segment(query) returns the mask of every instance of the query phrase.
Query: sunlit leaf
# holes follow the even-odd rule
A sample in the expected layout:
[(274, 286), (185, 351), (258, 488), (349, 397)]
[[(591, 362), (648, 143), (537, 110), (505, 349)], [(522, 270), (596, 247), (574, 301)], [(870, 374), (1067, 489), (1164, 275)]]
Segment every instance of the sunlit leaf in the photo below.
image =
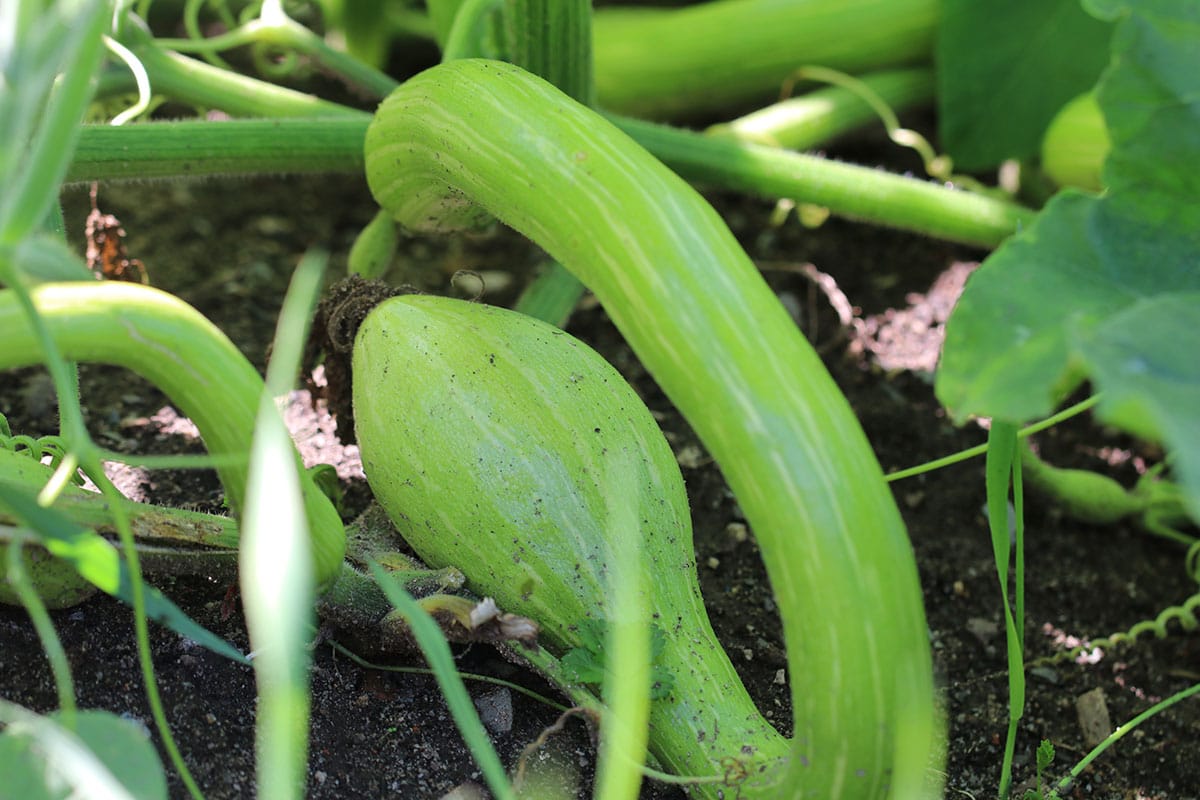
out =
[(1163, 441), (1176, 457), (1174, 466), (1193, 515), (1200, 519), (1200, 366), (1196, 346), (1200, 309), (1200, 173), (1191, 167), (1200, 160), (1200, 4), (1164, 1), (1142, 5), (1120, 21), (1113, 38), (1113, 63), (1098, 88), (1114, 147), (1104, 169), (1108, 194), (1097, 198), (1068, 191), (1053, 199), (1030, 227), (1001, 246), (972, 277), (950, 321), (936, 389), (940, 400), (960, 419), (972, 413), (1018, 423), (1047, 413), (1079, 382), (1088, 378), (1106, 397), (1096, 411), (1101, 418), (1147, 438)]
[(1004, 3), (982, 3), (975, 0), (947, 0), (943, 4), (936, 49), (940, 132), (941, 142), (960, 168), (971, 170), (989, 168), (1008, 158), (1025, 158), (1036, 153), (1044, 130), (1060, 106), (1093, 85), (1107, 62), (1107, 47), (1111, 26), (1086, 15), (1077, 0), (1010, 0)]
[(87, 710), (76, 714), (76, 728), (73, 733), (62, 727), (54, 715), (42, 716), (26, 712), (16, 715), (4, 714), (11, 722), (0, 735), (0, 773), (3, 777), (0, 796), (33, 800), (73, 798), (164, 800), (168, 795), (165, 775), (157, 753), (146, 732), (135, 723), (105, 711)]

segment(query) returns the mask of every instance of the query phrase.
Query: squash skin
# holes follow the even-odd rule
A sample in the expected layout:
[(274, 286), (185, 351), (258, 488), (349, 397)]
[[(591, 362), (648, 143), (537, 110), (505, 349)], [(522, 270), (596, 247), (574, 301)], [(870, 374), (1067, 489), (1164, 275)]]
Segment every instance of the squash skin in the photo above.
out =
[[(409, 295), (390, 299), (371, 312), (357, 334), (353, 357), (355, 420), (365, 471), (374, 493), (407, 541), (431, 567), (458, 566), (468, 577), (469, 589), (494, 598), (506, 610), (532, 617), (542, 625), (543, 643), (558, 653), (580, 644), (576, 624), (585, 617), (606, 618), (607, 566), (615, 548), (638, 546), (642, 551), (644, 606), (668, 640), (658, 662), (675, 676), (675, 692), (651, 706), (652, 751), (670, 770), (687, 775), (713, 774), (725, 759), (736, 759), (749, 772), (764, 770), (787, 754), (787, 743), (760, 715), (714, 635), (699, 593), (686, 494), (675, 457), (645, 406), (616, 370), (590, 348), (558, 329), (512, 311), (447, 298)], [(605, 486), (614, 464), (634, 465), (636, 492), (637, 530), (610, 530), (605, 523), (611, 487)]]

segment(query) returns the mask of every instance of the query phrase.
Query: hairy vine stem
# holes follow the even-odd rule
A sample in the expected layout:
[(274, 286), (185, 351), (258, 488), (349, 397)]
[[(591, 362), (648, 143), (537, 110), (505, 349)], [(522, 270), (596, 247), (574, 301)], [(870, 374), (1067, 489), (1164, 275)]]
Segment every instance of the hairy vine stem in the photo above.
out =
[[(994, 247), (1032, 219), (1034, 212), (1014, 203), (909, 177), (768, 146), (717, 138), (681, 129), (613, 116), (609, 120), (672, 169), (690, 180), (776, 199), (786, 197), (827, 207), (835, 214), (972, 245)], [(363, 141), (370, 117), (361, 112), (341, 117), (235, 120), (217, 123), (203, 121), (158, 122), (116, 127), (84, 126), (67, 182), (289, 173), (359, 173), (363, 170)]]

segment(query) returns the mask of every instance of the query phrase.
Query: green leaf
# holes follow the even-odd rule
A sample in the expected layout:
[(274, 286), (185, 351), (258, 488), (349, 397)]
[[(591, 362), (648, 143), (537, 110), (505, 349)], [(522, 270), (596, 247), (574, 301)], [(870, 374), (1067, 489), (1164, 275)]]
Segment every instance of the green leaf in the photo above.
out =
[(29, 279), (31, 283), (73, 281), (96, 281), (95, 277), (80, 258), (74, 253), (61, 236), (43, 232), (29, 234), (13, 248), (12, 259), (19, 272)]
[[(1137, 10), (1121, 20), (1112, 39), (1112, 66), (1099, 86), (1099, 99), (1114, 146), (1105, 166), (1105, 185), (1129, 190), (1149, 191), (1190, 201), (1176, 210), (1190, 212), (1193, 222), (1200, 211), (1194, 199), (1200, 195), (1200, 172), (1193, 168), (1200, 150), (1200, 22), (1200, 4), (1187, 0), (1154, 0), (1129, 6)], [(1110, 13), (1117, 13), (1116, 4), (1110, 2)]]
[(568, 651), (562, 658), (560, 662), (566, 678), (574, 682), (589, 684), (599, 684), (603, 682), (605, 672), (603, 662), (597, 660), (597, 656), (584, 646)]
[[(569, 680), (586, 684), (602, 684), (606, 673), (605, 643), (606, 622), (588, 617), (577, 624), (577, 633), (581, 644), (565, 653), (560, 661), (565, 677)], [(669, 696), (675, 684), (672, 672), (657, 662), (667, 643), (666, 636), (658, 625), (650, 625), (651, 638), (650, 647), (651, 666), (650, 677), (650, 699), (655, 700), (664, 699)]]
[(938, 397), (958, 419), (973, 414), (1019, 423), (1047, 413), (1086, 378), (1105, 394), (1096, 411), (1101, 419), (1168, 446), (1192, 516), (1200, 520), (1200, 370), (1193, 345), (1200, 316), (1200, 175), (1189, 166), (1200, 162), (1200, 3), (1161, 1), (1120, 20), (1113, 38), (1114, 59), (1098, 90), (1114, 144), (1105, 168), (1106, 195), (1098, 198), (1068, 191), (1056, 196), (1028, 228), (1002, 245), (972, 277), (949, 322), (937, 386)]
[(1040, 744), (1036, 752), (1036, 763), (1039, 773), (1047, 769), (1052, 763), (1055, 757), (1055, 748), (1050, 740), (1044, 739)]
[[(1080, 341), (1080, 350), (1097, 384), (1107, 388), (1102, 409), (1105, 420), (1143, 438), (1173, 444), (1173, 468), (1182, 486), (1193, 519), (1200, 518), (1200, 412), (1200, 359), (1195, 348), (1184, 345), (1189, 334), (1195, 342), (1195, 332), (1200, 330), (1200, 291), (1164, 295), (1138, 302), (1112, 317)], [(1171, 343), (1161, 347), (1147, 346), (1150, 342)]]
[(157, 753), (146, 732), (141, 726), (106, 711), (85, 710), (78, 713), (76, 719), (76, 734), (136, 798), (167, 798), (167, 790), (165, 774)]
[(45, 762), (35, 755), (33, 737), (12, 733), (8, 729), (0, 734), (0, 774), (4, 774), (5, 796), (13, 798), (25, 798), (29, 800), (60, 800), (68, 796), (68, 790), (66, 786), (52, 789), (45, 773)]
[(944, 147), (961, 169), (976, 170), (991, 167), (1008, 158), (1025, 158), (1037, 153), (1043, 131), (1062, 104), (1094, 85), (1107, 61), (1107, 47), (1111, 26), (1086, 15), (1076, 0), (1011, 0), (1002, 4), (981, 3), (976, 0), (947, 0), (943, 5), (936, 46), (940, 136)]
[[(115, 547), (105, 539), (89, 529), (79, 526), (63, 513), (52, 508), (43, 508), (31, 497), (12, 486), (0, 482), (0, 505), (7, 507), (50, 553), (64, 562), (63, 569), (72, 568), (97, 587), (127, 603), (132, 604), (132, 589), (128, 568)], [(238, 662), (248, 664), (249, 660), (233, 646), (194, 621), (155, 588), (148, 585), (145, 589), (145, 604), (147, 617), (196, 642), (212, 652)]]
[(74, 735), (60, 725), (56, 717), (22, 713), (0, 735), (0, 775), (5, 776), (0, 795), (26, 800), (58, 799), (67, 797), (94, 798), (132, 797), (141, 800), (164, 800), (168, 795), (164, 771), (156, 751), (144, 730), (132, 722), (105, 711), (89, 710), (77, 713)]
[(586, 618), (577, 623), (578, 635), (581, 646), (597, 657), (601, 657), (603, 653), (607, 629), (607, 624), (603, 620), (592, 618)]

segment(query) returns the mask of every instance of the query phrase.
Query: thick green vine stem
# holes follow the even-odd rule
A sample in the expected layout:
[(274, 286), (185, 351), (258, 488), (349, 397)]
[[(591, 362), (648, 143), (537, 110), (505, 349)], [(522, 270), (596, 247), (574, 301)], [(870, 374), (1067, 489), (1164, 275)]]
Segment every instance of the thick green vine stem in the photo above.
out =
[(595, 84), (593, 76), (592, 39), (592, 0), (507, 0), (505, 13), (509, 61), (546, 80), (573, 98), (588, 106), (595, 106)]
[(800, 64), (817, 64), (855, 74), (878, 68), (929, 62), (941, 4), (935, 0), (712, 0), (679, 8), (606, 7), (594, 14), (595, 66), (599, 107), (615, 112), (660, 120), (685, 118), (714, 113), (750, 101), (773, 98)]
[[(236, 513), (242, 510), (246, 485), (248, 449), (264, 381), (228, 338), (193, 308), (173, 296), (153, 288), (125, 282), (74, 283), (44, 284), (30, 290), (34, 301), (63, 356), (72, 361), (114, 364), (130, 369), (156, 384), (197, 426), (216, 462), (229, 505)], [(335, 579), (340, 570), (345, 544), (343, 525), (333, 505), (302, 470), (302, 489), (311, 531), (316, 579), (320, 587)], [(0, 370), (39, 364), (43, 356), (33, 331), (11, 291), (0, 291)]]
[(857, 419), (822, 364), (715, 211), (687, 184), (607, 121), (521, 69), (495, 62), (464, 60), (443, 64), (409, 80), (382, 104), (366, 138), (367, 177), (377, 201), (410, 229), (449, 230), (492, 214), (541, 245), (594, 291), (639, 357), (696, 429), (723, 469), (756, 534), (780, 610), (788, 652), (795, 722), (786, 774), (769, 797), (917, 797), (940, 732), (934, 706), (930, 650), (915, 562), (898, 509)]

